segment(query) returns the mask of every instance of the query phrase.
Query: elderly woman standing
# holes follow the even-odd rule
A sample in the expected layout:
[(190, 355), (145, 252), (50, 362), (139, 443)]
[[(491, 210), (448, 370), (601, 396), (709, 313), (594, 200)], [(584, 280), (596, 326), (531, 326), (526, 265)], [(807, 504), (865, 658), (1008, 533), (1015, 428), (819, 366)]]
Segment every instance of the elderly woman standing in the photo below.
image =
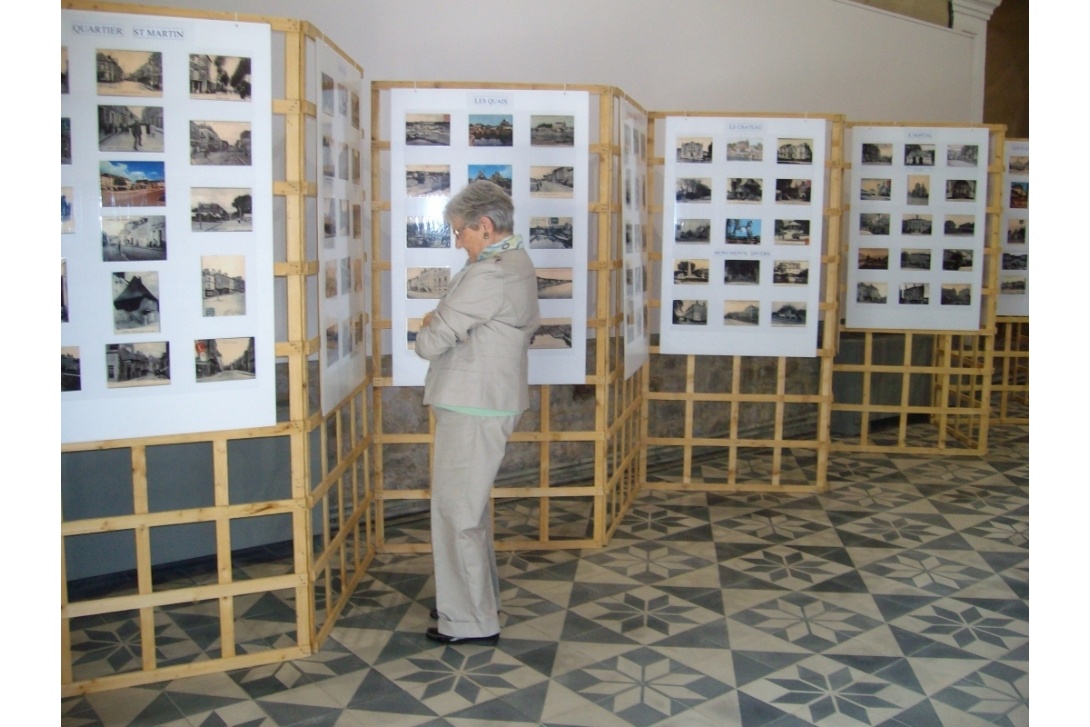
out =
[(520, 236), (514, 234), (514, 208), (509, 194), (489, 181), (474, 181), (455, 195), (445, 208), (444, 217), (452, 228), (457, 247), (467, 252), (468, 263), (452, 280), (437, 308), (423, 318), (415, 343), (415, 352), (430, 362), (425, 381), (424, 403), (431, 406), (436, 423), (431, 499), (431, 531), (436, 583), (437, 627), (428, 628), (426, 637), (439, 643), (498, 643), (500, 594), (489, 502), (495, 477), (504, 457), (506, 444), (528, 402), (528, 347), (540, 321), (535, 270)]

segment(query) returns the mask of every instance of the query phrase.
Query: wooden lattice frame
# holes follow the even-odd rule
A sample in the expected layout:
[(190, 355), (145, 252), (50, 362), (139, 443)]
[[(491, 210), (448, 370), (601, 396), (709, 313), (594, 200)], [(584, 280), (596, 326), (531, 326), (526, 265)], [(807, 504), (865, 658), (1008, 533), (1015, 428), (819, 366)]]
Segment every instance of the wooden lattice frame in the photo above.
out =
[(1029, 316), (999, 316), (997, 320), (996, 344), (993, 353), (993, 362), (995, 370), (992, 387), (992, 424), (1029, 424)]
[[(311, 408), (311, 363), (319, 349), (319, 336), (307, 336), (307, 280), (317, 278), (318, 262), (307, 258), (307, 231), (317, 223), (307, 216), (307, 199), (316, 196), (316, 185), (307, 182), (306, 117), (315, 118), (315, 105), (306, 99), (306, 45), (312, 41), (330, 42), (312, 26), (301, 21), (226, 13), (192, 12), (165, 8), (65, 0), (62, 9), (264, 23), (284, 39), (284, 99), (274, 99), (272, 113), (284, 117), (286, 169), (273, 186), (274, 197), (281, 199), (286, 243), (285, 259), (274, 263), (274, 275), (285, 282), (287, 340), (276, 342), (276, 361), (285, 363), (288, 374), (288, 420), (269, 427), (62, 445), (62, 453), (127, 449), (130, 463), (133, 505), (132, 514), (61, 522), (61, 553), (66, 538), (99, 533), (130, 532), (135, 540), (137, 593), (69, 602), (65, 558), (61, 565), (61, 695), (67, 696), (284, 661), (306, 655), (318, 648), (374, 552), (370, 531), (372, 502), (366, 457), (370, 446), (364, 381), (328, 418)], [(154, 446), (203, 443), (212, 450), (213, 506), (150, 512), (148, 498), (148, 449)], [(138, 612), (141, 669), (78, 680), (74, 677), (71, 626), (72, 619), (129, 611)], [(156, 591), (152, 581), (151, 529), (198, 523), (214, 524), (217, 568), (216, 583)], [(290, 496), (279, 500), (236, 503), (231, 502), (229, 455), (230, 442), (262, 438), (286, 438), (290, 456)], [(156, 665), (156, 608), (201, 602), (215, 603), (219, 617), (220, 657), (165, 667)], [(232, 574), (231, 524), (244, 518), (289, 515), (294, 558), (288, 573), (235, 581)], [(251, 653), (238, 653), (235, 630), (235, 599), (289, 590), (296, 605), (293, 644)], [(315, 555), (311, 514), (317, 508), (337, 528), (326, 527), (321, 551)], [(312, 437), (320, 443), (324, 463), (318, 476), (311, 469)], [(346, 585), (321, 594), (315, 584), (338, 580)], [(335, 496), (338, 507), (331, 511), (330, 504)]]
[[(392, 209), (389, 199), (379, 199), (386, 167), (382, 157), (391, 150), (390, 140), (378, 138), (385, 109), (384, 94), (396, 88), (435, 89), (565, 90), (588, 92), (597, 108), (598, 127), (591, 140), (591, 180), (597, 180), (589, 207), (592, 241), (588, 271), (595, 294), (595, 315), (587, 320), (588, 335), (595, 339), (594, 373), (587, 376), (584, 385), (594, 388), (594, 428), (575, 431), (560, 430), (553, 423), (552, 385), (537, 385), (534, 400), (539, 402), (538, 427), (532, 431), (521, 428), (511, 437), (511, 445), (528, 444), (539, 448), (538, 480), (534, 485), (494, 487), (492, 495), (494, 510), (505, 502), (532, 502), (537, 524), (537, 537), (497, 537), (496, 550), (586, 548), (604, 546), (636, 494), (639, 441), (638, 431), (640, 379), (644, 372), (625, 380), (622, 335), (623, 319), (621, 242), (613, 218), (620, 214), (620, 191), (613, 182), (619, 155), (617, 102), (624, 95), (610, 87), (519, 84), (377, 81), (372, 83), (372, 253), (373, 371), (383, 372), (383, 332), (392, 329), (391, 321), (379, 317), (383, 301), (382, 275), (391, 272), (390, 260), (382, 258), (383, 218)], [(430, 553), (430, 542), (394, 542), (386, 536), (385, 502), (429, 499), (428, 489), (386, 489), (385, 454), (387, 447), (406, 445), (427, 448), (430, 463), (434, 438), (434, 421), (428, 413), (425, 430), (398, 433), (390, 430), (383, 402), (383, 390), (393, 386), (392, 376), (373, 376), (373, 472), (376, 497), (376, 546), (382, 553)], [(567, 464), (551, 454), (550, 445), (558, 443), (585, 443), (593, 446), (593, 475), (589, 482), (561, 483), (556, 480), (558, 467)], [(557, 499), (580, 501), (585, 518), (580, 537), (557, 536), (551, 516)]]
[[(834, 374), (861, 374), (863, 378), (862, 399), (858, 402), (833, 401), (834, 411), (859, 413), (861, 426), (858, 437), (841, 437), (831, 443), (832, 451), (930, 454), (947, 453), (952, 449), (978, 455), (987, 452), (998, 293), (998, 273), (1001, 254), (1000, 225), (1005, 125), (977, 125), (989, 129), (988, 173), (983, 280), (981, 295), (981, 325), (979, 330), (955, 331), (856, 329), (843, 328), (841, 333), (856, 332), (864, 336), (863, 359), (860, 364), (834, 363)], [(872, 376), (900, 376), (900, 402), (893, 404), (882, 404), (872, 400)], [(878, 364), (874, 357), (876, 336), (894, 336), (903, 339), (903, 361), (898, 364)], [(930, 377), (930, 404), (910, 406), (910, 379), (915, 376)], [(927, 416), (934, 424), (933, 437), (930, 441), (908, 440), (908, 426), (912, 418)], [(925, 364), (914, 360), (914, 340), (927, 337), (932, 344), (932, 356)], [(872, 432), (872, 415), (897, 419), (896, 427), (884, 427), (881, 433)], [(868, 123), (851, 124), (865, 126), (892, 126), (967, 127), (951, 124)], [(841, 280), (841, 296), (847, 295), (846, 280)], [(846, 234), (842, 243), (845, 256), (849, 247)], [(844, 204), (844, 216), (850, 213), (849, 205)]]
[[(757, 357), (741, 356), (712, 357), (684, 355), (685, 381), (684, 391), (653, 391), (652, 376), (647, 376), (643, 405), (644, 447), (665, 451), (667, 460), (679, 458), (671, 452), (680, 450), (681, 471), (671, 482), (657, 481), (651, 486), (659, 490), (738, 492), (818, 492), (828, 490), (827, 476), (832, 389), (832, 368), (839, 315), (836, 293), (839, 274), (839, 250), (835, 242), (829, 242), (823, 256), (822, 345), (818, 353), (819, 369), (814, 391), (798, 393), (788, 392), (790, 357), (762, 357), (776, 361), (775, 391), (748, 390), (745, 385), (744, 367)], [(791, 118), (827, 118), (831, 128), (829, 152), (826, 162), (828, 205), (823, 211), (829, 241), (840, 238), (844, 126), (843, 116), (710, 112), (654, 112), (649, 115), (649, 148), (656, 149), (656, 123), (672, 116)], [(673, 402), (683, 406), (683, 431), (678, 436), (653, 436), (648, 427), (656, 402)], [(695, 436), (695, 407), (706, 404), (721, 405), (728, 409), (728, 431), (710, 436)], [(772, 436), (754, 436), (740, 427), (742, 408), (754, 405), (772, 405)], [(815, 431), (804, 436), (789, 437), (784, 426), (784, 410), (796, 406), (816, 408)], [(728, 391), (697, 391), (698, 366), (707, 366), (713, 358), (717, 366), (730, 368), (730, 387)], [(785, 479), (785, 461), (795, 450), (814, 453), (813, 469), (804, 482)], [(714, 460), (721, 460), (725, 452), (725, 481), (711, 481), (697, 473), (704, 457), (703, 452), (710, 452)], [(769, 471), (740, 476), (740, 462), (756, 453), (771, 463)], [(655, 156), (650, 161), (652, 167), (664, 168), (665, 157)], [(650, 208), (660, 219), (664, 208), (659, 204)], [(661, 188), (648, 198), (655, 200), (664, 199)], [(648, 480), (645, 460), (640, 479)], [(663, 356), (656, 347), (652, 347), (652, 357)], [(661, 264), (661, 250), (652, 257)], [(659, 308), (662, 301), (652, 301), (651, 307)], [(661, 173), (648, 178), (661, 181)], [(661, 229), (661, 224), (652, 224), (653, 229)]]

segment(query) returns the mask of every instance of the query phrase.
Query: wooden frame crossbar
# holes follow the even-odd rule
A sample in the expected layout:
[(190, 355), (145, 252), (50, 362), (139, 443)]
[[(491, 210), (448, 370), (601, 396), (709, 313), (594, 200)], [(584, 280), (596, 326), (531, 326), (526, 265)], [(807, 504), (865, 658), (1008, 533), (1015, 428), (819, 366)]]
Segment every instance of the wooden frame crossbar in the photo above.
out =
[(992, 388), (992, 424), (1029, 424), (1029, 316), (998, 316), (996, 342), (993, 353), (994, 373)]

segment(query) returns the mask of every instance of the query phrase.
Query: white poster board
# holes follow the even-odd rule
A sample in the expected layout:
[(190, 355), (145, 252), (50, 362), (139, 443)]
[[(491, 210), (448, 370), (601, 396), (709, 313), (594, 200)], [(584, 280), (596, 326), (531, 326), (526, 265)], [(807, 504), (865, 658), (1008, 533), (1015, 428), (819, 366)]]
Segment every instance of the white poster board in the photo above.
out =
[(799, 118), (666, 117), (660, 323), (661, 353), (812, 357), (817, 355), (826, 183), (825, 165), (830, 127), (828, 120)]
[(648, 161), (648, 116), (624, 98), (620, 102), (621, 140), (622, 148), (620, 185), (622, 198), (621, 233), (623, 237), (623, 293), (625, 379), (629, 378), (650, 360), (650, 335), (648, 313), (648, 227), (647, 179)]
[(273, 297), (270, 26), (261, 24), (64, 10), (62, 14), (62, 237), (62, 442), (78, 442), (267, 426), (276, 423)]
[(1002, 252), (999, 277), (999, 295), (996, 314), (1003, 316), (1029, 316), (1028, 248), (1029, 244), (1028, 219), (1029, 195), (1029, 139), (1008, 139), (1005, 146), (1004, 163), (1003, 210), (1000, 234), (1002, 242)]
[(391, 292), (393, 383), (397, 386), (423, 386), (428, 363), (413, 352), (414, 336), (424, 315), (434, 309), (450, 278), (466, 264), (466, 254), (454, 246), (452, 232), (443, 220), (443, 210), (450, 197), (475, 178), (490, 179), (510, 190), (515, 208), (515, 233), (522, 236), (538, 273), (541, 325), (530, 349), (529, 380), (531, 384), (585, 384), (587, 268), (589, 96), (586, 92), (485, 89), (393, 89), (390, 102), (391, 154)]

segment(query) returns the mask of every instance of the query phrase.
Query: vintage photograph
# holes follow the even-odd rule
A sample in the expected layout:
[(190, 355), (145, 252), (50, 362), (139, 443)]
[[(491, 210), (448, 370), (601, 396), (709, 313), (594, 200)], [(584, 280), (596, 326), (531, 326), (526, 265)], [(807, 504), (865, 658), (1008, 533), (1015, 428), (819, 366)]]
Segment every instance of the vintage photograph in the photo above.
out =
[(126, 216), (101, 218), (102, 258), (104, 262), (162, 260), (167, 260), (166, 217), (161, 214), (151, 216)]
[(335, 142), (333, 136), (333, 128), (331, 123), (322, 123), (322, 138), (321, 142), (322, 152), (322, 174), (324, 179), (332, 180), (336, 175), (336, 161), (334, 151)]
[(190, 98), (208, 100), (249, 101), (251, 94), (251, 59), (247, 57), (191, 54), (189, 58)]
[(810, 220), (804, 219), (775, 219), (774, 224), (774, 240), (776, 244), (808, 245), (810, 241)]
[(256, 375), (255, 337), (233, 337), (227, 338), (199, 339), (194, 341), (196, 379), (198, 383), (210, 383), (220, 381), (233, 381), (253, 379)]
[(861, 235), (889, 235), (890, 227), (890, 214), (886, 213), (860, 213), (859, 231)]
[(935, 144), (920, 144), (906, 143), (904, 151), (904, 166), (935, 166)]
[(977, 145), (965, 144), (949, 144), (947, 147), (947, 166), (954, 167), (976, 167), (978, 163), (979, 150)]
[(889, 143), (863, 143), (861, 149), (861, 163), (865, 165), (891, 165), (893, 156), (893, 144)]
[(707, 300), (674, 299), (672, 303), (672, 323), (675, 325), (707, 325)]
[(412, 299), (440, 299), (446, 292), (449, 286), (450, 274), (450, 269), (446, 267), (410, 267), (406, 269), (407, 279), (407, 298)]
[(339, 323), (335, 321), (326, 327), (325, 335), (326, 351), (326, 358), (325, 360), (327, 368), (337, 362), (340, 357), (340, 330)]
[(69, 94), (69, 74), (68, 51), (67, 47), (63, 46), (61, 48), (61, 94)]
[(971, 215), (946, 215), (944, 223), (944, 235), (951, 236), (971, 236), (975, 234), (975, 217)]
[(976, 201), (976, 188), (977, 184), (975, 180), (946, 180), (946, 201)]
[(759, 324), (760, 309), (759, 301), (742, 301), (728, 300), (724, 302), (724, 314), (723, 319), (725, 325), (740, 326), (755, 326)]
[(480, 180), (487, 180), (496, 184), (509, 194), (511, 194), (512, 190), (513, 169), (512, 165), (481, 164), (470, 164), (468, 168), (468, 182)]
[(1024, 244), (1027, 242), (1028, 220), (1021, 218), (1012, 218), (1008, 219), (1007, 240), (1007, 244)]
[(712, 137), (678, 137), (676, 149), (676, 161), (680, 163), (710, 163), (712, 159)]
[(351, 260), (352, 273), (351, 271), (352, 283), (352, 288), (353, 292), (362, 292), (364, 280), (363, 259), (354, 256)]
[(812, 164), (813, 158), (813, 153), (812, 149), (813, 139), (789, 138), (777, 139), (777, 164)]
[(166, 183), (164, 173), (164, 161), (99, 161), (101, 201), (102, 207), (149, 206), (166, 206)]
[(341, 331), (340, 336), (342, 349), (341, 350), (342, 357), (347, 357), (352, 353), (353, 347), (353, 341), (351, 328), (351, 324), (349, 320), (344, 320), (340, 322)]
[(324, 199), (323, 220), (323, 228), (324, 247), (329, 248), (334, 246), (332, 240), (336, 237), (337, 231), (337, 200), (330, 198)]
[(775, 327), (792, 327), (805, 326), (806, 322), (806, 301), (792, 301), (788, 302), (774, 301), (771, 305), (771, 325)]
[(757, 285), (760, 281), (760, 261), (745, 259), (729, 259), (724, 261), (724, 283), (731, 285)]
[(405, 121), (405, 144), (411, 146), (450, 146), (450, 115), (438, 113), (407, 113)]
[(347, 257), (339, 259), (340, 285), (340, 291), (342, 295), (347, 294), (352, 290), (352, 280), (351, 259)]
[(339, 293), (338, 280), (338, 262), (335, 260), (327, 260), (324, 264), (324, 297), (327, 299), (332, 299), (337, 297)]
[(901, 233), (904, 235), (932, 235), (932, 215), (906, 215), (902, 218)]
[(543, 318), (537, 330), (531, 340), (530, 349), (572, 349), (572, 322), (570, 318)]
[(887, 270), (889, 262), (889, 250), (885, 248), (862, 247), (858, 249), (857, 264), (857, 269), (864, 270)]
[(77, 391), (81, 390), (80, 358), (80, 350), (78, 346), (61, 346), (61, 391)]
[(868, 304), (886, 304), (888, 300), (888, 284), (885, 282), (857, 282), (857, 291), (856, 302)]
[(908, 175), (906, 204), (910, 205), (929, 205), (930, 175)]
[(860, 182), (860, 199), (870, 201), (890, 201), (891, 197), (891, 179), (885, 178), (862, 178)]
[(160, 106), (99, 105), (97, 109), (98, 121), (98, 147), (100, 151), (120, 151), (163, 152), (165, 140), (164, 129), (164, 109)]
[(1024, 209), (1028, 208), (1028, 201), (1029, 197), (1028, 188), (1028, 182), (1013, 182), (1010, 184), (1009, 205), (1010, 209)]
[(321, 108), (323, 113), (329, 116), (334, 116), (336, 101), (335, 97), (336, 91), (336, 85), (333, 77), (323, 72), (321, 75)]
[(708, 260), (704, 259), (678, 259), (674, 261), (674, 269), (673, 280), (675, 284), (706, 284), (709, 282), (710, 264)]
[(408, 217), (406, 223), (406, 248), (451, 248), (451, 228), (441, 217)]
[(1023, 271), (1028, 269), (1028, 253), (1010, 253), (1004, 252), (1002, 258), (1001, 269), (1005, 271)]
[(535, 198), (574, 198), (574, 166), (531, 166), (529, 183), (530, 197)]
[(246, 304), (245, 257), (241, 255), (210, 255), (201, 257), (201, 262), (203, 297), (202, 305), (204, 317), (240, 316), (246, 314)]
[(352, 214), (352, 237), (355, 239), (361, 239), (362, 235), (362, 205), (353, 203), (351, 212)]
[(776, 202), (798, 204), (810, 204), (812, 182), (808, 179), (776, 179)]
[(925, 305), (929, 304), (929, 283), (913, 282), (911, 283), (904, 283), (899, 286), (899, 292), (898, 303), (909, 305)]
[(1013, 155), (1009, 158), (1008, 165), (1008, 172), (1014, 174), (1029, 174), (1029, 156)]
[(536, 271), (538, 299), (571, 299), (573, 291), (573, 268), (553, 268), (537, 267)]
[(96, 68), (97, 94), (107, 96), (128, 96), (161, 97), (163, 89), (162, 54), (157, 51), (143, 51), (99, 49), (96, 53)]
[(573, 243), (573, 222), (571, 217), (531, 217), (529, 231), (529, 248), (534, 249), (572, 249)]
[(75, 230), (75, 220), (72, 207), (74, 198), (74, 188), (69, 186), (61, 186), (61, 234), (72, 234)]
[(114, 333), (137, 333), (160, 332), (160, 317), (159, 284), (158, 271), (140, 271), (138, 272), (114, 272), (111, 277), (114, 314)]
[(61, 259), (61, 322), (68, 322), (69, 318), (69, 305), (68, 296), (67, 273), (67, 264), (65, 259)]
[(343, 84), (337, 82), (336, 87), (336, 93), (337, 111), (338, 115), (344, 118), (347, 118), (349, 104), (347, 87)]
[(422, 322), (422, 318), (408, 318), (406, 321), (406, 341), (408, 350), (414, 350), (416, 338)]
[(931, 249), (909, 248), (901, 249), (900, 258), (900, 269), (905, 270), (930, 270), (932, 253)]
[(962, 283), (943, 283), (941, 286), (940, 299), (940, 305), (955, 305), (966, 306), (971, 305), (971, 285)]
[(774, 262), (773, 269), (773, 284), (778, 285), (807, 285), (810, 263), (805, 260), (792, 261), (788, 259)]
[(190, 163), (196, 165), (251, 166), (251, 124), (247, 122), (196, 120), (190, 122)]
[(1027, 280), (1025, 275), (1000, 275), (1000, 295), (1025, 295), (1027, 288)]
[(762, 220), (754, 218), (747, 218), (741, 219), (729, 218), (726, 220), (725, 239), (727, 244), (735, 244), (756, 245), (761, 243), (761, 230)]
[(61, 164), (69, 166), (72, 162), (71, 123), (69, 117), (61, 117), (61, 137), (60, 141), (61, 151)]
[(350, 177), (350, 161), (348, 145), (344, 142), (340, 142), (337, 146), (337, 177), (342, 180), (348, 181)]
[(253, 231), (252, 207), (252, 191), (248, 188), (229, 188), (195, 187), (190, 191), (191, 230), (195, 232), (228, 232)]
[(945, 271), (968, 271), (973, 269), (974, 252), (970, 249), (943, 249), (942, 268)]
[(752, 203), (760, 203), (763, 197), (763, 180), (752, 178), (732, 178), (728, 179), (727, 201), (731, 202)]
[(168, 385), (170, 380), (169, 341), (154, 342), (106, 344), (106, 360), (107, 388), (118, 388), (160, 385)]
[(742, 162), (751, 161), (763, 161), (763, 141), (760, 139), (753, 139), (743, 138), (739, 139), (729, 140), (727, 144), (727, 162), (736, 161)]
[(502, 114), (470, 114), (468, 118), (468, 142), (470, 146), (488, 146), (509, 147), (513, 145), (513, 116)]
[(693, 218), (689, 219), (679, 219), (675, 220), (675, 242), (684, 243), (697, 244), (710, 243), (710, 238), (711, 220), (707, 218)]
[(561, 146), (570, 147), (574, 145), (574, 127), (575, 123), (574, 116), (568, 115), (531, 115), (531, 123), (530, 138), (531, 146)]
[(361, 183), (361, 154), (359, 149), (354, 148), (350, 148), (351, 164), (351, 180), (354, 185), (359, 186)]
[(712, 182), (711, 178), (676, 178), (676, 185), (675, 198), (677, 203), (710, 202), (712, 194)]
[(339, 206), (338, 227), (338, 234), (347, 238), (350, 233), (350, 205), (348, 199), (342, 199), (337, 201)]
[(350, 109), (351, 123), (354, 129), (360, 129), (361, 105), (359, 94), (354, 90), (350, 92)]

